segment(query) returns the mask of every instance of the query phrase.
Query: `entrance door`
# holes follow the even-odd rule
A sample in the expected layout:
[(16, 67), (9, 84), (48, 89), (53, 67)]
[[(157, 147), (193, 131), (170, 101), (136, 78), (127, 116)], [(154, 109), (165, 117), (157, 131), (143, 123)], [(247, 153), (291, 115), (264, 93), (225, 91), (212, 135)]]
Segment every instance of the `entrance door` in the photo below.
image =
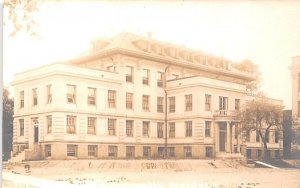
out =
[(222, 123), (224, 122), (220, 123), (219, 124), (219, 151), (221, 152), (225, 152), (226, 138), (227, 135), (226, 130), (227, 126), (226, 128), (226, 123)]
[(35, 126), (34, 129), (34, 143), (38, 143), (39, 140), (38, 135), (38, 126)]

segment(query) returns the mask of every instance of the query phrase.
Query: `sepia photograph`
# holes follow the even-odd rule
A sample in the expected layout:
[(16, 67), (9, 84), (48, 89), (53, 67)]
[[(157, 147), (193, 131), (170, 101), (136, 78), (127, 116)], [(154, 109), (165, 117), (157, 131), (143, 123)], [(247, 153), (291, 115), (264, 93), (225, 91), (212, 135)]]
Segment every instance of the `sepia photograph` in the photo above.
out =
[(9, 188), (97, 187), (222, 188), (300, 188), (300, 0), (264, 0), (260, 1), (244, 0), (207, 1), (175, 0), (165, 1), (131, 0), (2, 0), (3, 15), (2, 104), (2, 188)]

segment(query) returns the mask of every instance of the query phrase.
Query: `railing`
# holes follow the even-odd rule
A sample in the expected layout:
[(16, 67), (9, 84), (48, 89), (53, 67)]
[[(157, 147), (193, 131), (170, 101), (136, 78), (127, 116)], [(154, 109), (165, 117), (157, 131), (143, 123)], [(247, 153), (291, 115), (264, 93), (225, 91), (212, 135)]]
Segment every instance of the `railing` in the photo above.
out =
[(217, 110), (214, 112), (214, 116), (223, 116), (221, 117), (226, 116), (237, 116), (237, 111), (235, 110)]

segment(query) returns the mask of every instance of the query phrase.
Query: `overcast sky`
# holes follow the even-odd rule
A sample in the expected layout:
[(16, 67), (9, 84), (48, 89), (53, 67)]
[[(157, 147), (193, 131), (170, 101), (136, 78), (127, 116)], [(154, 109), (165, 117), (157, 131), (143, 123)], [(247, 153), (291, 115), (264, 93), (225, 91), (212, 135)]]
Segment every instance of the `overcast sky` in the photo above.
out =
[(28, 69), (78, 56), (89, 49), (92, 40), (99, 37), (111, 37), (121, 32), (125, 31), (144, 36), (151, 31), (153, 38), (194, 49), (198, 49), (210, 54), (224, 57), (233, 61), (241, 61), (247, 58), (259, 65), (263, 80), (261, 88), (270, 97), (283, 100), (286, 109), (291, 109), (291, 81), (289, 69), (291, 62), (291, 57), (300, 55), (300, 1), (211, 1), (175, 1), (155, 2), (145, 1), (141, 2), (135, 1), (70, 1), (59, 1), (43, 1), (39, 6), (39, 12), (35, 14), (35, 19), (39, 25), (37, 29), (40, 37), (32, 37), (22, 32), (13, 38), (9, 37), (6, 26), (4, 26), (3, 46), (4, 50), (4, 61), (3, 65), (4, 71), (4, 85), (8, 85), (12, 82), (14, 74)]

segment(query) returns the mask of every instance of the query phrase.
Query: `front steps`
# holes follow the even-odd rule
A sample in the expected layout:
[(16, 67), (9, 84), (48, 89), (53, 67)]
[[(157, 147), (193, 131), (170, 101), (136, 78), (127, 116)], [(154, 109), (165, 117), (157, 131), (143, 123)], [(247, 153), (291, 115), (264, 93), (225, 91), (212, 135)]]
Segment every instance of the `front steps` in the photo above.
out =
[(17, 162), (21, 162), (25, 160), (25, 150), (21, 151), (20, 151), (13, 155), (12, 155), (11, 159), (8, 160), (8, 162), (16, 163)]

